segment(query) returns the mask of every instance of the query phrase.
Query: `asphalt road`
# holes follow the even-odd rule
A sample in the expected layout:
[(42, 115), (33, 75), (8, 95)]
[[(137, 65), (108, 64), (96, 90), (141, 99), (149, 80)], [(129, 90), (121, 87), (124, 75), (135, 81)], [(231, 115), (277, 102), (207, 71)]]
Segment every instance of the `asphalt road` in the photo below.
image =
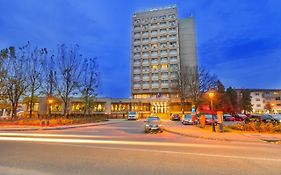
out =
[(144, 134), (143, 127), (143, 121), (124, 121), (114, 124), (82, 128), (53, 131), (19, 132), (20, 133), (0, 133), (0, 175), (50, 175), (59, 174), (76, 175), (78, 174), (119, 175), (157, 174), (161, 175), (165, 174), (169, 175), (184, 174), (223, 174), (229, 174), (233, 175), (238, 174), (254, 174), (277, 175), (281, 174), (281, 146), (267, 143), (246, 143), (213, 141), (184, 137), (164, 132), (161, 134)]

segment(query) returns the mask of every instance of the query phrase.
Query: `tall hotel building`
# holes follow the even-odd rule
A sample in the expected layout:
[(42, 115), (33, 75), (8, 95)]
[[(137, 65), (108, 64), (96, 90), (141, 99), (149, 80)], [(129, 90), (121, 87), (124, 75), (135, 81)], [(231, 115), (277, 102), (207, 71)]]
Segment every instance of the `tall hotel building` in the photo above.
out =
[(177, 6), (171, 6), (162, 8), (146, 10), (141, 12), (137, 12), (133, 15), (132, 22), (131, 62), (131, 91), (133, 99), (140, 99), (150, 102), (151, 112), (156, 113), (166, 113), (171, 111), (172, 103), (176, 103), (177, 99), (176, 86), (177, 88), (177, 75), (179, 70), (186, 65), (189, 66), (196, 66), (197, 64), (195, 38), (194, 20), (192, 17), (184, 19), (177, 19)]

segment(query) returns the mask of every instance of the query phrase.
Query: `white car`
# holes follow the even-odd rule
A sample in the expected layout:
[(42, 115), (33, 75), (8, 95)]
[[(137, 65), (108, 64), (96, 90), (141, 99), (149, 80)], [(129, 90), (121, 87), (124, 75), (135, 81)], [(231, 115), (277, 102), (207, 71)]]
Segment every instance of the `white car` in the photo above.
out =
[(281, 114), (273, 114), (271, 115), (274, 119), (279, 120), (280, 124), (281, 122)]
[(138, 120), (138, 116), (137, 112), (131, 111), (129, 112), (128, 113), (128, 120)]

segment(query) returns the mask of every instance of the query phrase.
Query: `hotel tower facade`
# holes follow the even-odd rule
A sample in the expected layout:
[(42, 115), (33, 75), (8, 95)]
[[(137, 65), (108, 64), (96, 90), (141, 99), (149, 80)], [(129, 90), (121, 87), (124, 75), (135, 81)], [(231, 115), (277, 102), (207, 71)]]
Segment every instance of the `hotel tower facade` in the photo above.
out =
[(156, 113), (167, 113), (173, 111), (171, 109), (174, 103), (178, 101), (177, 91), (176, 89), (178, 80), (177, 79), (178, 71), (180, 71), (181, 67), (190, 66), (196, 66), (197, 64), (195, 38), (194, 19), (191, 17), (184, 19), (179, 19), (177, 16), (177, 10), (176, 6), (170, 6), (168, 7), (146, 10), (134, 13), (132, 19), (131, 48), (131, 90), (132, 98), (150, 102), (151, 108), (151, 112)]

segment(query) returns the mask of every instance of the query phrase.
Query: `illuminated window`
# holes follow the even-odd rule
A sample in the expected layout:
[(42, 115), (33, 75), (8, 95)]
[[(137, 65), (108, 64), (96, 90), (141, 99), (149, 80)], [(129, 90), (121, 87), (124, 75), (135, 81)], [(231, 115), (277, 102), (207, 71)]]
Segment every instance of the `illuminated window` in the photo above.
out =
[(161, 68), (163, 69), (167, 69), (168, 67), (168, 65), (166, 64), (162, 64)]
[(153, 65), (152, 68), (153, 69), (157, 69), (159, 67), (157, 65)]

